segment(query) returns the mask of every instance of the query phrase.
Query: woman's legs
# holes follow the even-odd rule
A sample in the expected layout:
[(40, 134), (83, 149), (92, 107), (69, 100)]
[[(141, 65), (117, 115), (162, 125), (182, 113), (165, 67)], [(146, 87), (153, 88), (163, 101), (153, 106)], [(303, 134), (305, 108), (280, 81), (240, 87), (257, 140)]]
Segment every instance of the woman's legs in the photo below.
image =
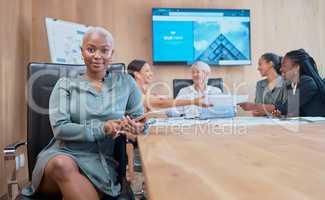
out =
[(42, 193), (49, 194), (57, 194), (61, 193), (65, 200), (72, 200), (76, 199), (81, 200), (85, 199), (86, 200), (92, 199), (93, 200), (100, 199), (99, 194), (95, 188), (92, 184), (85, 176), (81, 174), (77, 165), (73, 159), (67, 156), (62, 155), (58, 155), (49, 160), (45, 168), (42, 181), (38, 190)]
[(132, 143), (127, 143), (126, 146), (127, 155), (128, 159), (128, 178), (130, 182), (134, 181), (135, 176), (134, 167), (134, 147)]

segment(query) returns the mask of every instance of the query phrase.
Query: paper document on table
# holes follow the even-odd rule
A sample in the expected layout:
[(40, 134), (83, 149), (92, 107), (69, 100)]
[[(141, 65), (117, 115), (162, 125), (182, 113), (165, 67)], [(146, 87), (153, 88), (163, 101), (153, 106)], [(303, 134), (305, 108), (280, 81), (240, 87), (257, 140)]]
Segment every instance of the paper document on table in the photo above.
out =
[(325, 122), (325, 117), (285, 117), (280, 119), (283, 121), (298, 121), (313, 122)]
[(248, 102), (248, 95), (234, 95), (234, 101), (236, 104), (236, 105), (241, 103)]
[(325, 122), (325, 117), (301, 117), (301, 119), (309, 122)]
[(213, 104), (213, 107), (203, 108), (202, 107), (199, 114), (199, 118), (202, 119), (224, 118), (234, 117), (236, 113), (235, 108), (234, 99), (232, 95), (214, 95), (212, 96), (208, 96), (207, 100), (208, 102)]
[(208, 102), (213, 104), (213, 107), (205, 108), (201, 108), (199, 118), (202, 119), (224, 118), (228, 118), (235, 117), (236, 113), (236, 105), (239, 103), (245, 102), (249, 99), (247, 95), (215, 95), (211, 96), (208, 96), (207, 101), (208, 99)]
[(176, 117), (164, 119), (157, 119), (156, 123), (152, 126), (188, 126), (204, 124), (219, 124), (223, 126), (231, 126), (235, 125), (240, 126), (245, 126), (266, 125), (298, 125), (302, 123), (308, 123), (307, 121), (303, 120), (304, 121), (298, 120), (282, 120), (278, 118), (268, 117), (255, 117), (245, 116), (245, 117), (223, 118), (216, 118), (203, 120), (201, 119), (185, 119), (182, 117)]
[(219, 106), (222, 107), (234, 105), (234, 99), (232, 95), (211, 95), (207, 97), (206, 96), (206, 100), (210, 103), (211, 103), (215, 106)]
[(157, 119), (155, 124), (153, 125), (156, 126), (178, 126), (176, 125), (189, 126), (194, 125), (203, 124), (208, 122), (208, 120), (190, 119), (184, 119), (184, 117), (174, 117), (170, 118), (162, 119)]
[(208, 96), (208, 101), (211, 103), (216, 104), (220, 106), (223, 106), (236, 105), (240, 103), (247, 102), (248, 100), (248, 95), (215, 95), (211, 96)]

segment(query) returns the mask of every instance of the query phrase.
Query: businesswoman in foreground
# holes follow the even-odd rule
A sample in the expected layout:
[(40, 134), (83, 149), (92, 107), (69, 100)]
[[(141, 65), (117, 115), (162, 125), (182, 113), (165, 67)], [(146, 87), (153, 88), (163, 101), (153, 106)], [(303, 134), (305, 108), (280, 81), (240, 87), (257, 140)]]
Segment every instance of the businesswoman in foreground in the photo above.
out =
[(28, 194), (32, 194), (36, 191), (45, 194), (61, 194), (65, 200), (78, 199), (93, 200), (100, 199), (103, 194), (113, 197), (119, 196), (121, 186), (117, 181), (116, 164), (113, 158), (113, 151), (115, 140), (119, 132), (132, 130), (125, 130), (125, 127), (134, 128), (140, 132), (143, 127), (130, 119), (122, 119), (125, 114), (134, 117), (143, 115), (143, 107), (141, 99), (141, 93), (132, 77), (126, 74), (118, 74), (106, 73), (112, 58), (114, 44), (112, 36), (106, 29), (98, 27), (92, 27), (85, 33), (81, 50), (87, 68), (85, 74), (75, 78), (63, 78), (58, 81), (54, 88), (50, 97), (49, 108), (49, 115), (54, 137), (49, 144), (38, 156), (37, 162), (32, 175), (32, 187)]

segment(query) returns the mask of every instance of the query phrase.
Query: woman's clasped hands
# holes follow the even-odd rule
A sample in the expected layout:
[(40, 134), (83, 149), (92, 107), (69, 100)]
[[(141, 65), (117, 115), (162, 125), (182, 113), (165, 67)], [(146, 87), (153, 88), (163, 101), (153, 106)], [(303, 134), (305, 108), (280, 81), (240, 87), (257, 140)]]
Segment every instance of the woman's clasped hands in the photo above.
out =
[(129, 140), (135, 141), (137, 136), (137, 135), (141, 134), (144, 130), (144, 126), (145, 118), (144, 118), (140, 120), (132, 119), (128, 116), (127, 116), (120, 120), (110, 120), (106, 121), (104, 125), (104, 129), (106, 134), (112, 136), (113, 138), (114, 139), (121, 135), (125, 135)]

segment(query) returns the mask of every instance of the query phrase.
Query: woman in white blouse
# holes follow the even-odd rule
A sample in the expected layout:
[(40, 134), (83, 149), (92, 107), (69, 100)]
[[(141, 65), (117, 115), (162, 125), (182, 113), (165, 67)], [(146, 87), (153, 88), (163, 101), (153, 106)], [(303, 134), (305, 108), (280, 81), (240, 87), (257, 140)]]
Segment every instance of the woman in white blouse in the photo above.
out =
[[(208, 99), (209, 97), (221, 94), (222, 92), (219, 88), (212, 86), (207, 85), (208, 81), (209, 74), (211, 70), (209, 65), (201, 61), (198, 61), (191, 66), (193, 85), (183, 88), (180, 90), (176, 98), (177, 99), (191, 99), (203, 96), (205, 97), (206, 103), (208, 103)], [(201, 108), (195, 105), (190, 105), (186, 106), (178, 107), (177, 110), (180, 114), (185, 114), (185, 116), (192, 116), (194, 117), (198, 115)]]

